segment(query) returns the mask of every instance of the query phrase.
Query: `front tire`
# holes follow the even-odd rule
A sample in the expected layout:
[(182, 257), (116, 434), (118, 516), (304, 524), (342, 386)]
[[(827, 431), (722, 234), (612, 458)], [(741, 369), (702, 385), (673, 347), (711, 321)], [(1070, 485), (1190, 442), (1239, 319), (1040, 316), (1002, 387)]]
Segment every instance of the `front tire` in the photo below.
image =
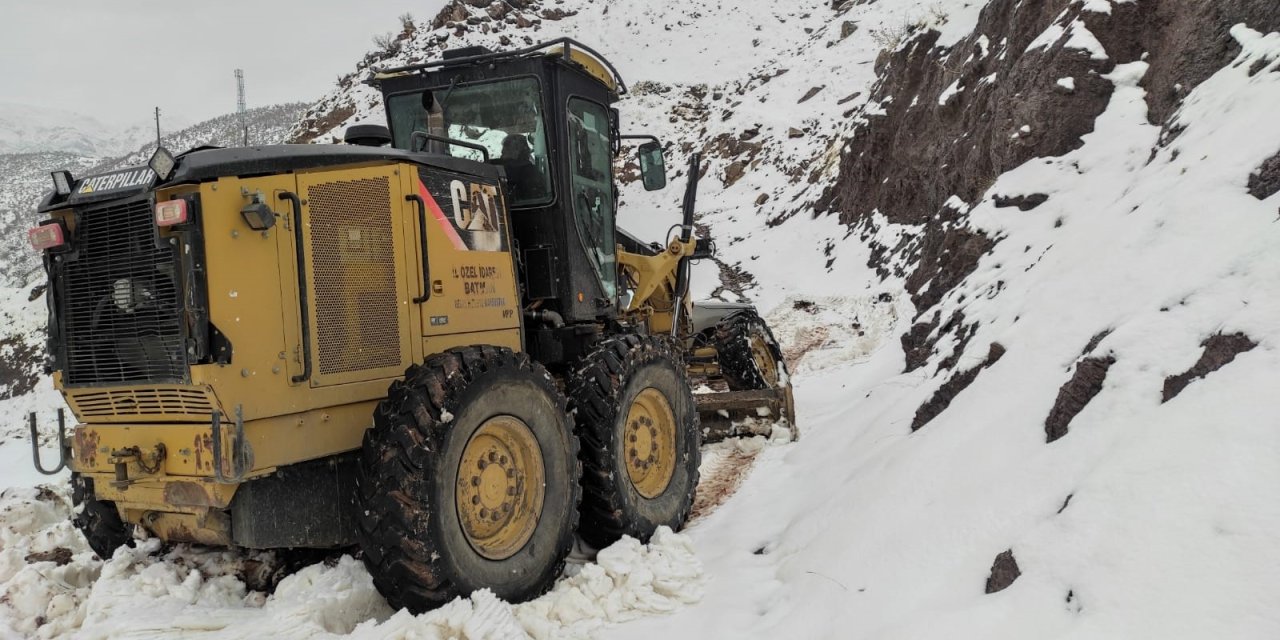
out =
[(622, 335), (605, 340), (576, 366), (568, 387), (577, 412), (578, 432), (582, 442), (583, 483), (582, 524), (579, 534), (591, 545), (601, 549), (626, 534), (646, 542), (659, 525), (679, 529), (688, 517), (699, 478), (700, 436), (697, 412), (684, 364), (665, 341), (636, 335)]
[(547, 592), (562, 569), (573, 542), (580, 498), (578, 448), (565, 400), (543, 367), (505, 348), (484, 346), (452, 349), (409, 368), (403, 382), (396, 381), (376, 410), (374, 427), (366, 432), (358, 472), (357, 520), (359, 542), (375, 585), (392, 606), (420, 613), (484, 587), (513, 603)]
[(73, 523), (82, 533), (91, 549), (103, 560), (109, 560), (118, 548), (132, 543), (133, 539), (129, 526), (123, 522), (116, 507), (113, 502), (98, 500), (95, 496), (93, 480), (78, 473), (72, 473), (71, 479), (72, 489), (72, 501), (75, 508)]
[(731, 390), (736, 391), (778, 388), (788, 384), (788, 374), (779, 344), (764, 320), (753, 309), (735, 313), (721, 320), (714, 329), (714, 345), (717, 351), (721, 374)]

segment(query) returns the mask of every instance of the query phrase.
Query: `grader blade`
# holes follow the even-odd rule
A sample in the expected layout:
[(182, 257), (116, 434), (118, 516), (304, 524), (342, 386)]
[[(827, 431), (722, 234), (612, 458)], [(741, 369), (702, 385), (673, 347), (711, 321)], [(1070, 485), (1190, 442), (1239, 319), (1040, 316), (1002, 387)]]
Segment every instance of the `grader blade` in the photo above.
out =
[(770, 436), (776, 424), (791, 429), (793, 439), (797, 439), (799, 434), (794, 421), (794, 405), (790, 385), (784, 387), (752, 390), (696, 393), (694, 397), (700, 416), (704, 443), (716, 442), (726, 438), (759, 435)]

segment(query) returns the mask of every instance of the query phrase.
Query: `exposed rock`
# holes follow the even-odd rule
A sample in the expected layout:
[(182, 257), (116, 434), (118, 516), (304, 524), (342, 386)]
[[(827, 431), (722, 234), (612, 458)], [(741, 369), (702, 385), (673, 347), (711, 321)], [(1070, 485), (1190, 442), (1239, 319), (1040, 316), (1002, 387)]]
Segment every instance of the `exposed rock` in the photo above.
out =
[(0, 337), (0, 400), (16, 397), (28, 393), (34, 389), (39, 382), (44, 353), (43, 349), (27, 340), (20, 334), (11, 334)]
[(995, 557), (985, 588), (985, 594), (991, 594), (1006, 589), (1020, 576), (1020, 570), (1011, 550), (1006, 550)]
[(791, 126), (788, 130), (788, 138), (794, 139), (803, 137), (806, 134), (801, 130)]
[(745, 163), (741, 161), (734, 161), (725, 168), (722, 182), (726, 188), (731, 186), (739, 180), (745, 173)]
[(924, 426), (943, 412), (951, 403), (957, 395), (973, 383), (981, 371), (997, 362), (1005, 354), (1005, 348), (997, 343), (991, 343), (986, 359), (981, 364), (951, 377), (939, 388), (931, 398), (919, 407), (915, 415), (911, 428), (913, 432)]
[(1167, 402), (1183, 391), (1191, 382), (1200, 379), (1230, 363), (1240, 354), (1254, 349), (1258, 344), (1242, 332), (1228, 335), (1217, 334), (1210, 337), (1200, 344), (1205, 349), (1198, 361), (1189, 369), (1183, 373), (1167, 377), (1163, 385), (1162, 402)]
[(1248, 192), (1257, 199), (1264, 200), (1280, 192), (1280, 152), (1267, 160), (1254, 172), (1248, 177)]
[(999, 208), (1010, 207), (1016, 207), (1022, 211), (1029, 211), (1041, 205), (1049, 199), (1048, 194), (1038, 193), (1022, 195), (1013, 196), (995, 195), (993, 198), (994, 205)]
[(1045, 422), (1046, 442), (1051, 443), (1064, 436), (1068, 433), (1070, 423), (1102, 389), (1108, 370), (1116, 362), (1112, 356), (1086, 358), (1077, 362), (1075, 371), (1070, 380), (1061, 387), (1055, 402)]
[(825, 84), (824, 86), (815, 87), (811, 88), (799, 99), (798, 104), (806, 102), (812, 98), (825, 88)]
[(755, 201), (755, 206), (761, 206), (765, 204), (769, 199), (769, 194), (765, 193), (760, 193)]
[(842, 40), (850, 36), (858, 30), (857, 24), (851, 21), (842, 21), (841, 28), (840, 37)]
[(1087, 356), (1096, 349), (1105, 338), (1111, 334), (1114, 330), (1113, 328), (1107, 328), (1094, 335), (1086, 345), (1081, 354), (1083, 356)]

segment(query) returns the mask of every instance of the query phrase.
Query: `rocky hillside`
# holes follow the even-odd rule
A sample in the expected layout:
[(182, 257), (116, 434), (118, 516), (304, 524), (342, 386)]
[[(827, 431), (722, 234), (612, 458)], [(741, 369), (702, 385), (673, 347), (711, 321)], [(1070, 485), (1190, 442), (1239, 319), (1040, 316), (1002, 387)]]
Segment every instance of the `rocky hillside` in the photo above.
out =
[[(154, 151), (156, 145), (153, 141), (126, 153), (104, 156), (58, 151), (0, 154), (0, 169), (7, 178), (0, 186), (0, 257), (0, 286), (19, 287), (38, 281), (38, 257), (28, 249), (25, 231), (35, 223), (34, 210), (43, 194), (51, 189), (49, 172), (60, 169), (70, 169), (74, 175), (97, 173), (127, 166), (144, 164)], [(238, 118), (234, 113), (212, 119), (164, 136), (164, 145), (176, 154), (199, 145), (238, 146), (243, 142)], [(279, 143), (288, 129), (292, 127), (305, 105), (299, 104), (285, 104), (249, 109), (246, 116), (251, 144)]]

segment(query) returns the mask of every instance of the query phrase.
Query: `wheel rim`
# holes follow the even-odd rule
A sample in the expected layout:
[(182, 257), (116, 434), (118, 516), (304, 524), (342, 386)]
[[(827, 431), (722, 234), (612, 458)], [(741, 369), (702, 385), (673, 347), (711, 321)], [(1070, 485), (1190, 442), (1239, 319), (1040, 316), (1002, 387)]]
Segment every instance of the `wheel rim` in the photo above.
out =
[(753, 360), (764, 383), (768, 388), (776, 387), (779, 381), (777, 364), (772, 351), (764, 336), (757, 332), (753, 332), (750, 339), (750, 346)]
[(540, 448), (534, 435), (524, 422), (512, 416), (500, 416), (488, 419), (471, 437), (463, 451), (456, 482), (456, 502), (459, 519), (465, 536), (475, 551), (488, 559), (499, 560), (510, 557), (522, 548), (532, 535), (541, 513), (545, 496), (545, 471)]
[(674, 414), (665, 396), (655, 388), (650, 387), (641, 391), (632, 402), (627, 414), (624, 437), (624, 455), (626, 471), (632, 484), (638, 493), (645, 498), (652, 499), (662, 494), (669, 485), (674, 473), (676, 452), (676, 431)]

